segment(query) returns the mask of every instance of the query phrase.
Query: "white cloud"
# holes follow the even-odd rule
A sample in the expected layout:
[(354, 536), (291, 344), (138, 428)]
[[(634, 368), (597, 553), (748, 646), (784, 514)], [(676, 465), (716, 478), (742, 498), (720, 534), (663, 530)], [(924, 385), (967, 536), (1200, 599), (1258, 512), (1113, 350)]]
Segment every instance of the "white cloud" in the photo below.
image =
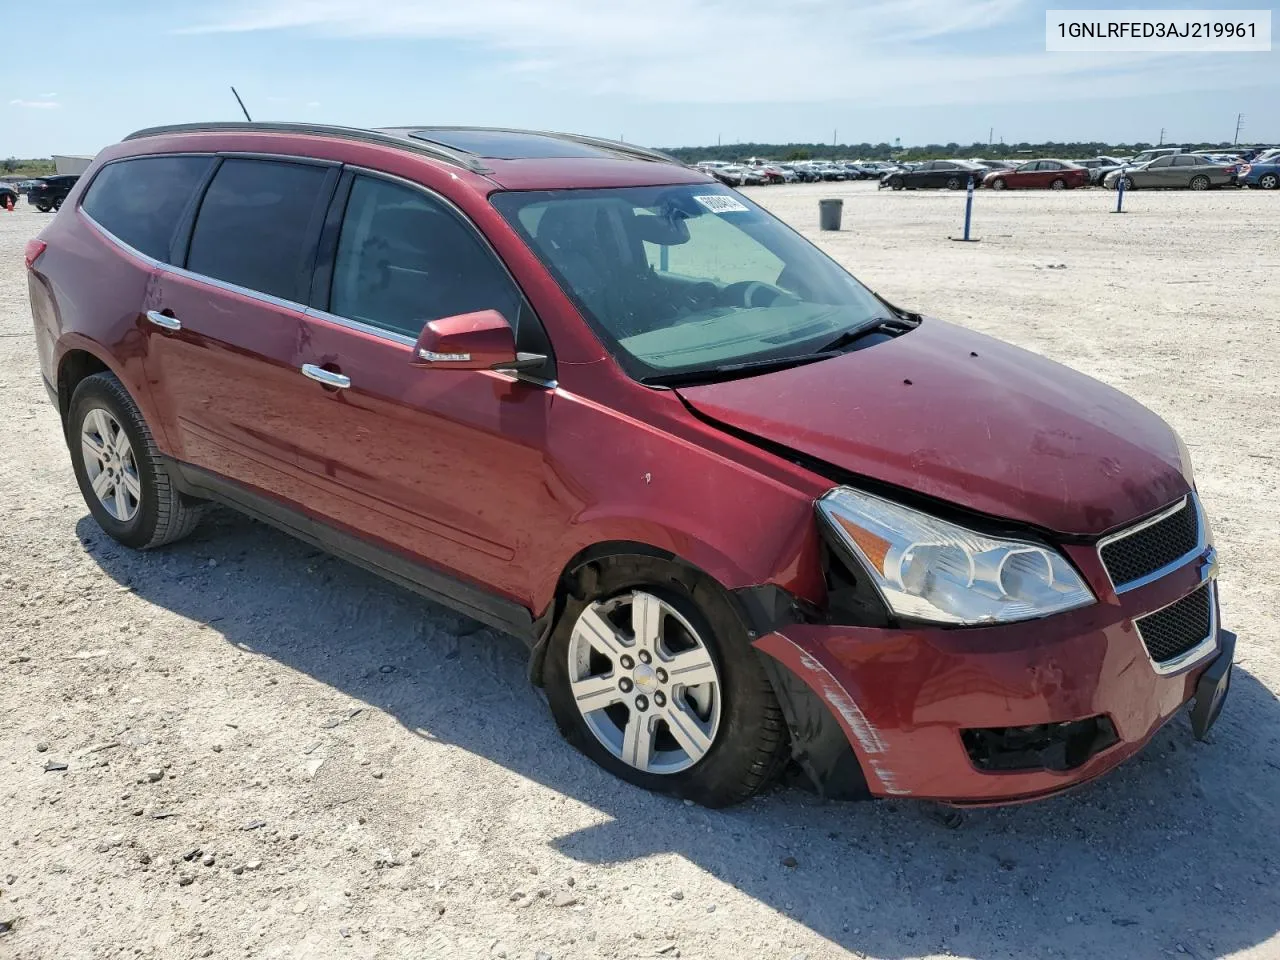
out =
[(310, 109), (315, 109), (320, 107), (322, 105), (317, 101), (308, 101), (305, 106)]
[[(208, 21), (183, 28), (184, 34), (289, 30), (350, 39), (417, 38), (465, 43), (486, 57), (486, 66), (550, 87), (656, 103), (761, 103), (863, 101), (870, 105), (970, 103), (1072, 99), (1110, 95), (1119, 83), (1160, 80), (1162, 92), (1242, 85), (1238, 64), (1202, 61), (1194, 64), (1156, 55), (1044, 54), (1042, 5), (1032, 0), (693, 0), (666, 0), (659, 6), (645, 0), (481, 0), (447, 4), (434, 0), (383, 0), (375, 5), (353, 5), (347, 0), (223, 0)], [(1017, 21), (1030, 33), (1013, 52), (994, 52), (983, 34), (1001, 27), (1007, 36)]]
[(41, 94), (41, 98), (45, 100), (50, 100), (56, 98), (59, 94), (55, 92), (47, 93)]
[(10, 101), (10, 105), (29, 109), (56, 109), (62, 106), (58, 102), (46, 99), (40, 100), (14, 99)]

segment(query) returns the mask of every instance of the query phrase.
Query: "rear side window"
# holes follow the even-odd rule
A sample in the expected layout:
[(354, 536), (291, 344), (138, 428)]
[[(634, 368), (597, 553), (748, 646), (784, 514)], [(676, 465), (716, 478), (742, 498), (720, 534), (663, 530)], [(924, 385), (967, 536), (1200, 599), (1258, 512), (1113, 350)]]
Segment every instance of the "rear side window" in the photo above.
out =
[(516, 328), (522, 299), (513, 282), (470, 227), (443, 205), (422, 192), (379, 179), (360, 176), (353, 181), (335, 259), (329, 312), (415, 338), (427, 322), (444, 317), (495, 308)]
[(227, 158), (218, 169), (203, 200), (194, 226), (186, 267), (193, 272), (292, 301), (304, 301), (303, 292), (310, 283), (310, 265), (306, 262), (322, 215), (321, 197), (330, 170), (320, 166), (290, 162)]
[(212, 157), (184, 156), (169, 156), (132, 159), (109, 164), (96, 176), (81, 204), (83, 210), (110, 233), (131, 247), (156, 260), (167, 261), (176, 227), (194, 192), (213, 161)]

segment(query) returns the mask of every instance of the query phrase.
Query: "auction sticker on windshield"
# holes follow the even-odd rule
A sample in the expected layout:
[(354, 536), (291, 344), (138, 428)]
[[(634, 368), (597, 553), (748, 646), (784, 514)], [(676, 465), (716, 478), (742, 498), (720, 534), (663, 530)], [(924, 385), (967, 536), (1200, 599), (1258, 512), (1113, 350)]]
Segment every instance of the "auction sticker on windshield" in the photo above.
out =
[(692, 198), (709, 211), (715, 213), (748, 212), (748, 208), (733, 197), (718, 194), (714, 195), (695, 196)]

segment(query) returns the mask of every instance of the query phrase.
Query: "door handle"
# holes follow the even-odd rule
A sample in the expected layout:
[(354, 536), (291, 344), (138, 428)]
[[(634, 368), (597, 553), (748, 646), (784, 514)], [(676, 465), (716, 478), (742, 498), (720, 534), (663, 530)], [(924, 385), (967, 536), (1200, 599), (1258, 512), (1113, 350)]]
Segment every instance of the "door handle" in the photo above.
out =
[(170, 331), (177, 331), (181, 330), (181, 323), (176, 317), (170, 316), (155, 310), (151, 310), (146, 313), (148, 321), (157, 326)]
[(300, 368), (303, 375), (326, 386), (341, 389), (349, 388), (352, 382), (348, 376), (330, 371), (312, 364), (305, 364)]

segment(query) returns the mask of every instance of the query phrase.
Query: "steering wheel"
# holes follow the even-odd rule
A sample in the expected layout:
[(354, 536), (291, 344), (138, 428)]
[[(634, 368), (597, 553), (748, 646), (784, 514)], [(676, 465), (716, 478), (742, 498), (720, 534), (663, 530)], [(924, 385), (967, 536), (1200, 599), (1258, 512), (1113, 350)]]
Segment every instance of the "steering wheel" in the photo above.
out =
[(765, 307), (771, 305), (780, 297), (789, 295), (784, 291), (773, 285), (757, 281), (740, 281), (728, 285), (721, 291), (720, 298), (721, 303), (746, 307)]

